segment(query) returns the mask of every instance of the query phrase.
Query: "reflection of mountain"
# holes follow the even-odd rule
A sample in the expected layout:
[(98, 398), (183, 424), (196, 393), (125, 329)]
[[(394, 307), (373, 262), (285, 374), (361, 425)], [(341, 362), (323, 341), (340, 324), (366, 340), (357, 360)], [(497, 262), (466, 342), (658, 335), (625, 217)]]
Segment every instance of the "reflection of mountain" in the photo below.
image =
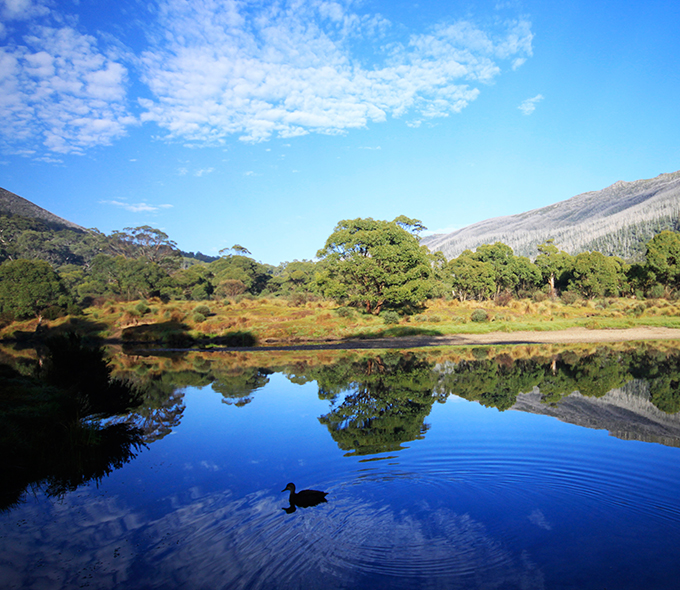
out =
[(542, 396), (537, 387), (530, 393), (518, 394), (516, 403), (511, 409), (537, 414), (553, 416), (564, 422), (595, 429), (607, 430), (612, 436), (626, 440), (635, 440), (659, 443), (664, 445), (680, 447), (680, 414), (666, 414), (651, 404), (648, 383), (644, 381), (632, 381), (620, 388), (611, 390), (601, 398), (586, 397), (577, 392), (563, 398), (556, 404), (547, 404), (541, 401)]

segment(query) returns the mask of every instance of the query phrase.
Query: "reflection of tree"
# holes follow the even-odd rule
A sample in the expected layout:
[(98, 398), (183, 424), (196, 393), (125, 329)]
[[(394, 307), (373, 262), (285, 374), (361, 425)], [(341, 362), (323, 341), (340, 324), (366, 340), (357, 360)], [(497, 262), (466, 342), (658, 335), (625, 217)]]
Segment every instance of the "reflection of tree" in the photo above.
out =
[(251, 368), (237, 369), (226, 372), (222, 372), (215, 376), (215, 380), (212, 384), (212, 389), (223, 396), (223, 403), (240, 407), (252, 402), (251, 394), (255, 391), (265, 386), (269, 381), (269, 377), (272, 373), (272, 371), (260, 368), (250, 367)]
[(667, 413), (675, 413), (680, 411), (680, 355), (664, 353), (660, 351), (650, 350), (644, 354), (634, 353), (631, 362), (631, 372), (634, 376), (648, 381), (651, 401), (656, 407)]
[[(326, 425), (340, 449), (359, 455), (387, 452), (400, 449), (402, 443), (421, 438), (427, 429), (424, 421), (437, 397), (433, 392), (437, 377), (430, 363), (419, 359), (414, 355), (402, 355), (398, 353), (391, 353), (380, 357), (368, 358), (353, 362), (349, 360), (328, 368), (316, 369), (320, 398), (333, 399), (333, 407), (329, 413), (319, 418), (320, 423)], [(345, 392), (342, 402), (335, 405), (341, 392)]]
[(463, 361), (459, 363), (445, 374), (440, 381), (438, 390), (446, 394), (454, 394), (471, 401), (477, 401), (487, 407), (495, 407), (502, 411), (512, 407), (519, 392), (531, 391), (533, 387), (539, 384), (543, 375), (541, 367), (531, 360), (508, 361), (501, 357), (495, 360)]
[(556, 403), (576, 390), (585, 396), (600, 397), (634, 379), (643, 379), (648, 382), (652, 403), (664, 412), (671, 413), (680, 411), (680, 355), (640, 349), (630, 352), (621, 352), (607, 348), (600, 348), (595, 353), (581, 354), (567, 351), (550, 359), (521, 359), (513, 361), (502, 355), (491, 360), (463, 361), (447, 368), (438, 385), (438, 391), (459, 396), (503, 411), (513, 406), (518, 394), (529, 392), (536, 386), (540, 389), (542, 402)]
[(129, 424), (103, 422), (108, 418), (126, 412), (139, 403), (139, 397), (134, 389), (110, 377), (110, 368), (104, 359), (102, 350), (86, 348), (75, 338), (60, 338), (48, 344), (48, 354), (33, 376), (23, 375), (7, 365), (0, 365), (0, 383), (3, 395), (0, 399), (0, 458), (3, 477), (0, 492), (0, 509), (6, 509), (19, 502), (27, 487), (44, 489), (48, 495), (60, 495), (92, 480), (97, 481), (133, 458), (143, 442), (141, 432)]

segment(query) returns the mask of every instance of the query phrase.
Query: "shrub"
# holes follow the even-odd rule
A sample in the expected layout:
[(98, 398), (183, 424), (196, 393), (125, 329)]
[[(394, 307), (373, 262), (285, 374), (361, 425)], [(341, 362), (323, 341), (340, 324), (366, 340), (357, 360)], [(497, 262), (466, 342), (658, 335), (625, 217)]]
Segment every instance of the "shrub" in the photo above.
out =
[(55, 320), (60, 317), (64, 316), (64, 310), (58, 306), (54, 305), (48, 307), (42, 311), (42, 317), (47, 320)]
[(651, 298), (656, 299), (664, 297), (665, 293), (665, 289), (663, 285), (658, 284), (653, 286), (649, 289), (648, 296)]
[(206, 316), (201, 313), (194, 313), (193, 316), (193, 321), (196, 323), (201, 323), (205, 321), (206, 320)]
[(549, 298), (549, 295), (541, 291), (537, 291), (533, 294), (533, 298), (534, 302), (539, 303), (544, 301)]
[(146, 301), (141, 301), (135, 306), (134, 310), (140, 315), (144, 315), (150, 312), (150, 308), (147, 304)]
[(471, 316), (471, 320), (475, 322), (483, 322), (488, 320), (488, 315), (486, 311), (482, 309), (477, 309), (472, 312)]
[(199, 314), (201, 314), (206, 317), (210, 315), (211, 315), (211, 311), (209, 307), (206, 305), (199, 305), (193, 309), (194, 313)]
[(354, 310), (350, 307), (345, 307), (340, 307), (336, 310), (336, 314), (340, 317), (345, 318), (349, 318), (353, 317), (354, 313)]
[(575, 292), (571, 291), (566, 291), (561, 294), (561, 298), (562, 302), (566, 305), (572, 305), (579, 299), (579, 295)]
[(390, 325), (398, 324), (400, 320), (400, 316), (397, 312), (390, 310), (380, 312), (380, 316), (383, 320), (385, 324)]
[(497, 306), (507, 306), (513, 298), (512, 292), (506, 290), (501, 293), (497, 297), (495, 302)]

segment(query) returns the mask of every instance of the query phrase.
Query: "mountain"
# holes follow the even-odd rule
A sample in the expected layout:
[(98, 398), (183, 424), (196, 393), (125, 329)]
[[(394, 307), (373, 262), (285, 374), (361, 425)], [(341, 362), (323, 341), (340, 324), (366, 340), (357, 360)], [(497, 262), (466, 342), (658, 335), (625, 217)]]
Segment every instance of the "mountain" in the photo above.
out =
[(69, 229), (79, 231), (87, 231), (82, 227), (69, 221), (61, 218), (23, 198), (3, 188), (0, 188), (0, 214), (4, 213), (16, 216), (39, 219), (46, 223), (54, 229)]
[(584, 193), (546, 207), (515, 215), (494, 218), (476, 223), (448, 234), (437, 234), (423, 238), (422, 243), (432, 251), (441, 251), (449, 259), (454, 258), (467, 249), (473, 250), (480, 245), (499, 241), (511, 246), (516, 254), (533, 257), (537, 254), (536, 246), (552, 237), (559, 248), (571, 254), (592, 250), (597, 250), (607, 255), (616, 255), (626, 258), (640, 258), (644, 253), (644, 244), (663, 229), (680, 230), (680, 172), (659, 175), (655, 178), (630, 182), (620, 181), (602, 190)]
[(627, 440), (635, 440), (658, 443), (668, 446), (680, 447), (680, 414), (666, 414), (654, 406), (651, 402), (647, 383), (643, 381), (632, 381), (620, 388), (612, 390), (600, 398), (587, 397), (575, 392), (564, 398), (557, 404), (547, 404), (542, 402), (540, 392), (537, 387), (533, 392), (518, 395), (516, 404), (511, 409), (537, 414), (552, 416), (563, 422), (595, 429), (607, 430), (611, 436)]

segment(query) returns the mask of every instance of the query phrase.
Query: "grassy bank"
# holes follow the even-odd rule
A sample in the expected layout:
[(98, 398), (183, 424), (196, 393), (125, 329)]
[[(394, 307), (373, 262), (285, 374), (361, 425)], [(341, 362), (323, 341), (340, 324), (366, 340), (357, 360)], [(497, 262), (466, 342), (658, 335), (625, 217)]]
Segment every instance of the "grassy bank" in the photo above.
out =
[(680, 328), (680, 304), (662, 299), (639, 300), (616, 298), (582, 301), (567, 305), (558, 300), (535, 301), (529, 300), (513, 300), (504, 305), (487, 302), (430, 301), (420, 313), (399, 318), (398, 323), (387, 324), (383, 318), (370, 315), (326, 301), (290, 301), (282, 299), (242, 299), (237, 301), (211, 301), (202, 303), (175, 301), (163, 303), (159, 300), (136, 302), (110, 302), (84, 310), (83, 315), (42, 322), (39, 328), (37, 319), (9, 324), (0, 329), (0, 338), (8, 340), (34, 337), (37, 328), (41, 334), (75, 330), (87, 336), (112, 341), (158, 343), (170, 346), (208, 345), (237, 346), (309, 343), (361, 338), (379, 338), (419, 335), (451, 335), (469, 333), (560, 330), (575, 327), (595, 329), (610, 329), (648, 326)]

